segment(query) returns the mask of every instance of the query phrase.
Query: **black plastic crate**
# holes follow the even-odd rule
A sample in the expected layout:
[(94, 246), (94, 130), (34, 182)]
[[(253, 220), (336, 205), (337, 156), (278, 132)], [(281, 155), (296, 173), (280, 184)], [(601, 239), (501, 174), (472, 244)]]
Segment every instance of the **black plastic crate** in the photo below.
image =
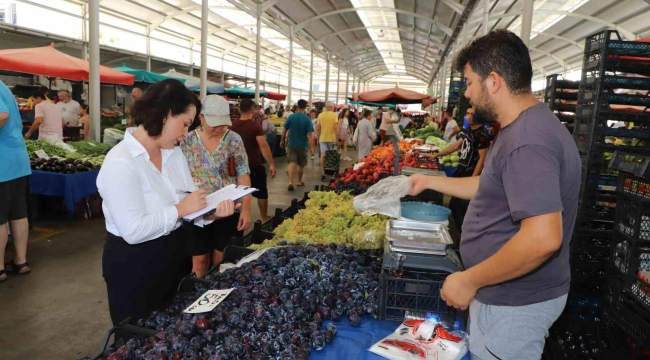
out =
[[(272, 239), (274, 235), (273, 232), (265, 229), (263, 224), (259, 221), (254, 224), (253, 230), (239, 239), (235, 242), (231, 243), (231, 246), (234, 245), (245, 247), (247, 247), (253, 244), (260, 244), (265, 240)], [(266, 222), (268, 229), (268, 224), (272, 223), (273, 218)], [(272, 227), (273, 229), (276, 227)]]
[(618, 194), (615, 228), (618, 232), (624, 235), (634, 242), (641, 241), (650, 241), (650, 201), (641, 198), (631, 194), (623, 192)]
[(608, 168), (624, 172), (629, 173), (635, 176), (650, 178), (650, 150), (646, 149), (644, 149), (629, 153), (631, 152), (615, 151), (608, 165)]
[(404, 271), (401, 277), (391, 276), (385, 269), (380, 276), (380, 293), (378, 317), (382, 320), (390, 320), (403, 321), (406, 311), (420, 311), (436, 313), (442, 315), (449, 315), (452, 319), (455, 314), (455, 309), (448, 306), (440, 297), (440, 291), (445, 280), (449, 273), (443, 272), (426, 272)]
[(617, 233), (615, 233), (612, 238), (612, 243), (610, 255), (610, 273), (618, 278), (616, 280), (616, 285), (624, 288), (624, 283), (628, 281), (630, 272), (633, 266), (632, 261), (632, 245), (627, 238)]
[[(143, 343), (149, 338), (156, 335), (156, 331), (154, 330), (143, 328), (126, 323), (123, 323), (110, 329), (107, 333), (103, 342), (100, 354), (93, 359), (98, 360), (105, 360), (104, 353), (110, 347), (117, 350), (132, 338), (140, 341)], [(113, 340), (112, 344), (109, 346), (111, 339)]]
[(585, 54), (606, 49), (609, 55), (633, 56), (638, 57), (646, 57), (650, 56), (650, 43), (648, 42), (624, 41), (617, 30), (605, 30), (589, 36), (585, 39)]
[[(645, 252), (641, 252), (638, 259), (641, 263), (636, 275), (632, 277), (630, 286), (632, 295), (635, 300), (640, 303), (646, 314), (650, 314), (650, 277), (646, 277), (649, 270), (650, 272), (650, 249)], [(641, 272), (643, 268), (646, 271), (644, 276)]]
[(647, 309), (645, 310), (641, 307), (625, 292), (621, 292), (616, 296), (608, 307), (608, 320), (617, 325), (627, 333), (642, 344), (650, 344), (650, 315)]

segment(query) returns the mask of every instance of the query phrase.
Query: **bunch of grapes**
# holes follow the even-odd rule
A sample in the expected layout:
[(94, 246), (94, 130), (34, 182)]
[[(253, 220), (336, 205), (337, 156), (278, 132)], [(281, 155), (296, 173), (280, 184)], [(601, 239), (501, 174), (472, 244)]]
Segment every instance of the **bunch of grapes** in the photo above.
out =
[(367, 216), (357, 213), (353, 204), (353, 197), (347, 192), (342, 193), (313, 191), (309, 193), (309, 199), (305, 202), (306, 208), (298, 212), (293, 219), (287, 219), (276, 228), (272, 239), (250, 246), (254, 249), (273, 247), (284, 241), (293, 244), (345, 244), (354, 246), (357, 250), (370, 250), (383, 248), (387, 217), (382, 215)]

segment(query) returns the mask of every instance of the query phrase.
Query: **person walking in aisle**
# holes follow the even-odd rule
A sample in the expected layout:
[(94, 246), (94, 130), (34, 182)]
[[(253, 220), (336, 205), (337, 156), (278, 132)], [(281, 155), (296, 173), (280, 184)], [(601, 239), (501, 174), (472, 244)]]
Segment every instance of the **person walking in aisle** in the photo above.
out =
[(343, 161), (351, 161), (352, 159), (348, 157), (348, 153), (347, 148), (348, 148), (349, 130), (349, 109), (345, 108), (347, 109), (342, 109), (339, 113), (337, 123), (337, 130), (339, 142), (342, 143), (343, 151), (342, 149)]
[[(186, 254), (186, 238), (181, 229), (181, 218), (206, 207), (206, 190), (196, 187), (186, 160), (177, 145), (188, 136), (188, 130), (196, 116), (195, 95), (177, 80), (169, 79), (152, 85), (131, 110), (138, 128), (132, 133), (126, 132), (123, 140), (109, 151), (97, 177), (97, 186), (103, 201), (102, 207), (105, 217), (107, 236), (102, 259), (102, 272), (106, 282), (110, 315), (114, 326), (129, 317), (136, 319), (145, 317), (153, 310), (159, 309), (173, 298), (180, 280), (190, 272), (190, 258)], [(205, 225), (214, 220), (231, 216), (237, 207), (230, 199), (219, 203), (214, 214), (199, 219), (195, 223)]]
[(291, 131), (291, 136), (287, 144), (288, 172), (289, 182), (288, 191), (294, 191), (294, 183), (293, 179), (296, 163), (298, 166), (298, 179), (297, 186), (304, 186), (303, 178), (304, 174), (304, 168), (307, 164), (307, 154), (308, 148), (313, 155), (313, 137), (314, 129), (311, 119), (304, 113), (307, 106), (307, 101), (302, 99), (297, 102), (297, 111), (290, 115), (284, 125), (281, 141), (281, 146), (285, 145), (285, 137), (288, 131)]
[(267, 177), (266, 170), (261, 161), (262, 155), (269, 165), (269, 170), (271, 178), (276, 177), (276, 170), (273, 157), (268, 143), (265, 137), (263, 128), (259, 124), (252, 120), (254, 113), (257, 109), (254, 101), (250, 99), (244, 99), (239, 103), (240, 118), (232, 122), (230, 129), (241, 136), (248, 156), (248, 161), (250, 172), (251, 186), (259, 190), (252, 194), (257, 200), (262, 222), (268, 221), (268, 200)]
[[(3, 169), (0, 173), (0, 282), (7, 281), (7, 273), (26, 274), (31, 271), (26, 258), (29, 234), (28, 213), (28, 178), (31, 174), (30, 162), (22, 132), (22, 120), (14, 96), (4, 82), (0, 81), (0, 155), (0, 169)], [(8, 241), (7, 221), (11, 229), (15, 253), (14, 257), (9, 264), (9, 268), (5, 269), (5, 251)]]
[[(231, 124), (229, 103), (223, 97), (216, 95), (208, 95), (197, 106), (199, 115), (200, 127), (189, 133), (186, 139), (182, 141), (180, 146), (187, 161), (195, 184), (199, 187), (206, 190), (207, 196), (231, 184), (251, 186), (251, 180), (249, 174), (248, 159), (241, 136), (228, 129)], [(211, 265), (215, 265), (221, 262), (223, 250), (230, 244), (232, 237), (240, 238), (251, 223), (251, 196), (247, 196), (242, 199), (241, 212), (236, 212), (231, 216), (215, 221), (201, 229), (195, 229), (197, 236), (188, 240), (188, 253), (192, 255), (193, 265), (192, 270), (199, 278), (206, 274)]]
[(79, 110), (79, 116), (80, 114), (79, 124), (82, 128), (80, 132), (81, 135), (83, 135), (84, 139), (88, 139), (90, 134), (89, 108), (89, 106), (85, 104), (81, 104)]
[(63, 120), (60, 107), (46, 100), (46, 96), (40, 91), (33, 91), (30, 97), (35, 105), (35, 120), (30, 128), (24, 136), (25, 139), (30, 139), (34, 131), (38, 130), (39, 132), (38, 139), (47, 141), (51, 143), (63, 142)]
[(358, 156), (359, 160), (364, 157), (368, 155), (372, 149), (373, 144), (377, 136), (370, 120), (372, 119), (372, 110), (364, 110), (361, 120), (357, 123), (358, 131), (357, 138)]
[[(313, 140), (313, 147), (309, 147), (311, 148), (311, 160), (315, 160), (315, 155), (317, 149), (318, 151), (318, 156), (320, 160), (320, 150), (318, 140), (318, 136), (314, 133)], [(317, 114), (317, 110), (313, 109), (311, 109), (309, 113), (310, 118), (312, 122), (313, 128), (316, 129), (316, 127), (318, 119)]]
[(465, 199), (471, 199), (463, 227), (460, 248), (466, 270), (448, 275), (441, 290), (441, 298), (449, 305), (463, 310), (469, 306), (470, 328), (469, 348), (473, 359), (540, 359), (548, 331), (565, 307), (571, 279), (569, 259), (569, 246), (576, 219), (581, 181), (581, 162), (576, 145), (571, 135), (548, 107), (536, 99), (531, 90), (533, 72), (528, 48), (519, 37), (506, 29), (498, 29), (473, 41), (459, 52), (454, 68), (463, 73), (467, 84), (465, 95), (473, 105), (477, 117), (497, 120), (502, 127), (487, 156), (481, 176), (452, 179), (412, 175), (412, 196), (427, 188)]
[[(459, 163), (457, 177), (461, 178), (463, 177), (480, 176), (484, 166), (490, 144), (490, 138), (486, 128), (482, 124), (486, 121), (475, 116), (475, 111), (470, 104), (466, 114), (470, 128), (461, 132), (460, 138), (455, 143), (451, 144), (438, 153), (432, 155), (428, 154), (423, 154), (425, 157), (438, 158), (460, 150)], [(470, 201), (452, 196), (449, 203), (449, 207), (452, 212), (452, 216), (456, 224), (462, 232), (462, 227), (464, 220)]]
[(76, 101), (71, 99), (70, 91), (66, 90), (60, 90), (58, 93), (59, 102), (56, 105), (60, 108), (63, 119), (64, 125), (72, 127), (77, 127), (79, 124), (79, 112), (80, 104)]
[(456, 141), (456, 135), (461, 131), (457, 123), (453, 118), (453, 109), (447, 109), (444, 113), (444, 123), (442, 124), (442, 128), (444, 132), (443, 135), (443, 140), (447, 141), (448, 143), (452, 143)]
[(321, 174), (322, 174), (322, 180), (325, 180), (324, 158), (327, 151), (335, 151), (338, 146), (338, 142), (337, 115), (333, 112), (334, 108), (334, 103), (328, 101), (323, 112), (319, 115), (315, 131), (319, 140)]
[(399, 118), (395, 112), (395, 108), (390, 107), (387, 112), (383, 114), (379, 131), (382, 144), (391, 139), (389, 137), (394, 137), (395, 133), (393, 128), (393, 124), (399, 123)]

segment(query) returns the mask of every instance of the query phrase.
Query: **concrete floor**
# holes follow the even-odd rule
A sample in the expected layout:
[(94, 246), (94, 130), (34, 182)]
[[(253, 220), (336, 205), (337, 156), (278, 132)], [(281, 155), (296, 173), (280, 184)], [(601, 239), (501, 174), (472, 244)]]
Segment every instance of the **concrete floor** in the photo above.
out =
[[(0, 285), (0, 360), (77, 359), (84, 356), (94, 356), (99, 353), (103, 339), (111, 325), (108, 309), (105, 284), (101, 274), (101, 259), (105, 236), (104, 220), (100, 218), (91, 220), (59, 221), (36, 221), (31, 232), (28, 256), (33, 272), (24, 276), (12, 276)], [(324, 184), (320, 181), (320, 172), (316, 161), (310, 161), (305, 176), (306, 187), (297, 188), (293, 193), (287, 190), (288, 183), (286, 158), (277, 158), (276, 163), (278, 174), (275, 179), (269, 179), (269, 216), (277, 207), (286, 208), (293, 198), (301, 198), (305, 191), (312, 191), (316, 185)], [(259, 210), (254, 199), (252, 210), (253, 221), (260, 219)], [(5, 263), (13, 260), (13, 249), (10, 242), (6, 254)], [(356, 162), (356, 151), (350, 151), (350, 155)], [(352, 162), (343, 162), (342, 167), (349, 166)]]

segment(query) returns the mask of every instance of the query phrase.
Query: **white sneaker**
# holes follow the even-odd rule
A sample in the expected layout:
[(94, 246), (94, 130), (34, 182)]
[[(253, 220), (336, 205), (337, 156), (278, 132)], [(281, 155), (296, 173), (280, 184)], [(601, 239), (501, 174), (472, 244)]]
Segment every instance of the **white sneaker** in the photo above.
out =
[(352, 159), (348, 157), (346, 157), (342, 160), (347, 161), (351, 161)]

